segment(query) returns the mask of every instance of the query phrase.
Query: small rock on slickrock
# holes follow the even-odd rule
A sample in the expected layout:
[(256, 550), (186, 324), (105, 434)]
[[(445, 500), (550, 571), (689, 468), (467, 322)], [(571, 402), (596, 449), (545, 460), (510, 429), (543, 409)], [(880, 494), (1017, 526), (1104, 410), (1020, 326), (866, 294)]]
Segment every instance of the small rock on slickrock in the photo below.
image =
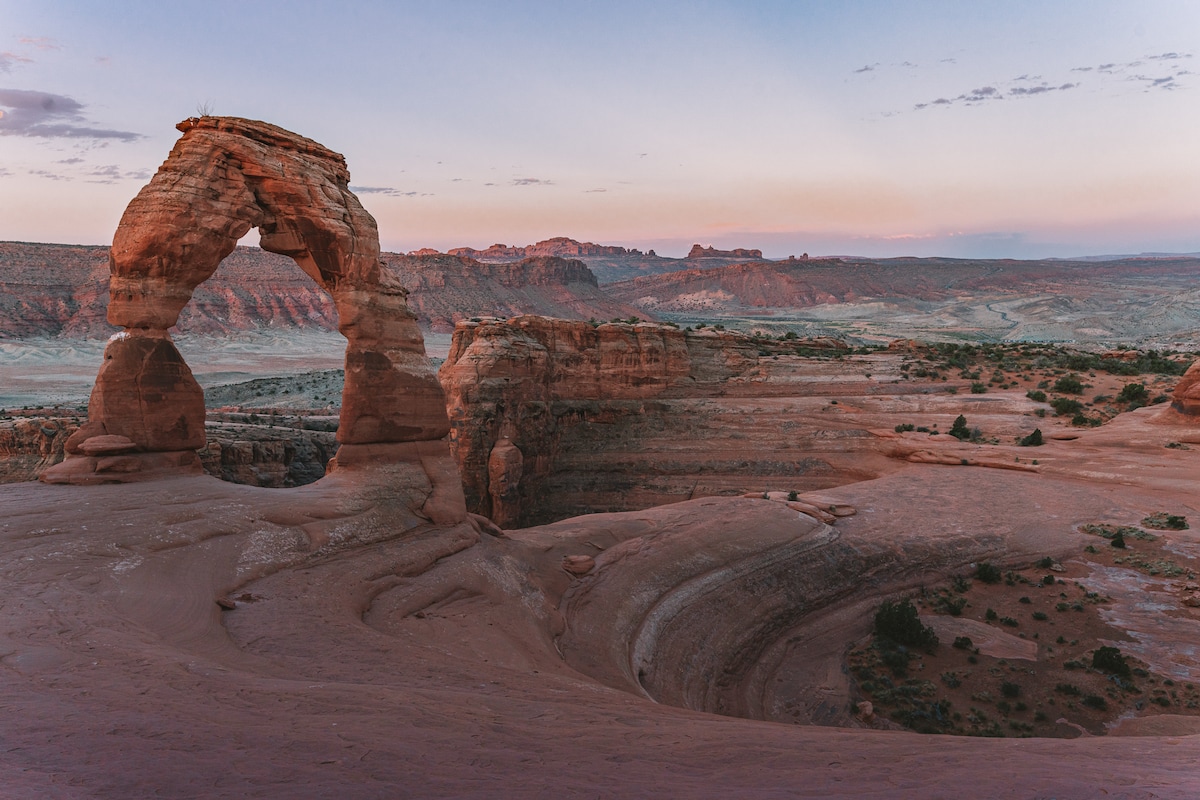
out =
[(595, 566), (595, 559), (587, 555), (571, 555), (563, 558), (562, 565), (563, 569), (572, 575), (581, 576), (590, 572)]

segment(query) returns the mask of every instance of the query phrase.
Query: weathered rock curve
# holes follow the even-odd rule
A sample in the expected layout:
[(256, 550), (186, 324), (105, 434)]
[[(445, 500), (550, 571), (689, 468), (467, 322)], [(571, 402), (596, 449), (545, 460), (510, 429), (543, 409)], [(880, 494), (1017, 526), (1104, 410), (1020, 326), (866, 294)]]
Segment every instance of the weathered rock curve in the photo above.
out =
[[(126, 208), (111, 248), (109, 322), (125, 329), (110, 340), (91, 400), (89, 421), (66, 443), (72, 458), (43, 477), (50, 482), (98, 481), (99, 463), (80, 449), (89, 438), (116, 434), (132, 440), (141, 453), (177, 453), (183, 469), (198, 470), (198, 462), (186, 454), (204, 445), (202, 393), (168, 334), (196, 287), (208, 278), (250, 227), (258, 227), (262, 249), (289, 256), (332, 297), (338, 310), (339, 330), (347, 337), (346, 382), (337, 440), (348, 445), (439, 440), (448, 431), (443, 394), (425, 354), (422, 335), (405, 301), (405, 289), (382, 267), (376, 223), (349, 189), (349, 174), (343, 157), (315, 142), (267, 123), (237, 118), (205, 117), (188, 119), (178, 125), (183, 134), (158, 172)], [(118, 480), (136, 472), (136, 454), (126, 456), (126, 467), (102, 478)]]

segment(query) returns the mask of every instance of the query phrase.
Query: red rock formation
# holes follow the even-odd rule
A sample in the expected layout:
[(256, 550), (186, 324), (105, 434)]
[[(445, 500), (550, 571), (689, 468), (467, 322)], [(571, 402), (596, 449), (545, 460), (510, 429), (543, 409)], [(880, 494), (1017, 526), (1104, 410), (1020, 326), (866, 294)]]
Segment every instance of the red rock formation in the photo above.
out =
[(763, 255), (761, 250), (755, 249), (736, 248), (728, 250), (718, 250), (711, 246), (705, 247), (694, 243), (686, 258), (690, 259), (701, 258), (738, 258), (761, 259)]
[(1200, 418), (1200, 359), (1187, 370), (1173, 392), (1171, 408), (1179, 413)]
[[(126, 330), (110, 340), (90, 407), (90, 421), (68, 441), (67, 451), (79, 457), (45, 473), (43, 480), (69, 482), (100, 480), (101, 460), (84, 454), (81, 446), (93, 436), (127, 436), (145, 453), (173, 454), (164, 461), (199, 471), (194, 449), (204, 444), (202, 393), (167, 334), (198, 285), (209, 278), (250, 227), (258, 227), (264, 250), (289, 256), (335, 300), (341, 331), (347, 337), (346, 382), (338, 439), (347, 445), (436, 440), (448, 431), (442, 392), (425, 356), (423, 340), (400, 284), (381, 265), (376, 224), (348, 188), (349, 173), (342, 157), (315, 142), (266, 123), (236, 118), (202, 117), (179, 123), (183, 134), (158, 172), (126, 208), (110, 251), (110, 322)], [(111, 465), (115, 477), (136, 473), (129, 465), (136, 454)]]
[(646, 317), (646, 313), (624, 303), (615, 302), (599, 289), (596, 277), (582, 261), (551, 256), (534, 256), (515, 262), (484, 263), (469, 257), (439, 254), (421, 256), (384, 254), (384, 262), (409, 291), (408, 303), (421, 321), (436, 332), (452, 331), (456, 322), (480, 316), (507, 317), (532, 313), (570, 319)]
[(35, 480), (40, 473), (64, 458), (66, 440), (78, 427), (78, 420), (69, 418), (19, 418), (0, 422), (0, 484)]
[(582, 243), (566, 237), (556, 237), (523, 247), (495, 244), (483, 250), (477, 250), (469, 247), (455, 248), (448, 251), (450, 255), (468, 257), (483, 261), (514, 261), (536, 256), (545, 257), (616, 256), (632, 255), (640, 257), (641, 251), (617, 246), (608, 246), (591, 243)]
[(451, 439), (470, 508), (502, 524), (530, 520), (529, 498), (536, 496), (540, 482), (552, 474), (561, 436), (579, 427), (638, 413), (646, 400), (718, 390), (729, 378), (747, 373), (757, 364), (757, 350), (748, 336), (720, 331), (688, 332), (660, 324), (592, 324), (525, 315), (508, 321), (462, 322), (456, 329), (449, 354), (438, 375), (446, 392), (452, 426)]

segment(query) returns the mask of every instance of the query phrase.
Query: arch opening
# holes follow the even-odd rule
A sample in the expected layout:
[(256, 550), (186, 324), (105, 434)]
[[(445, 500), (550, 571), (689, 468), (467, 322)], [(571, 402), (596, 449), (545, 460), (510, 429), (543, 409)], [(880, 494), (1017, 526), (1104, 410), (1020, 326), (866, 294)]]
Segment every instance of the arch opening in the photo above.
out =
[(289, 257), (334, 300), (340, 333), (346, 338), (345, 379), (337, 439), (342, 449), (438, 440), (449, 432), (444, 396), (424, 350), (423, 337), (406, 302), (406, 290), (381, 266), (377, 224), (349, 188), (349, 172), (342, 156), (313, 141), (267, 123), (231, 117), (188, 118), (177, 126), (183, 133), (160, 169), (128, 206), (117, 229), (111, 251), (109, 322), (123, 329), (110, 340), (91, 396), (88, 421), (66, 444), (68, 459), (43, 476), (44, 481), (80, 483), (138, 479), (140, 473), (199, 469), (195, 451), (205, 445), (203, 392), (169, 334), (192, 295), (252, 228), (258, 230), (261, 249)]

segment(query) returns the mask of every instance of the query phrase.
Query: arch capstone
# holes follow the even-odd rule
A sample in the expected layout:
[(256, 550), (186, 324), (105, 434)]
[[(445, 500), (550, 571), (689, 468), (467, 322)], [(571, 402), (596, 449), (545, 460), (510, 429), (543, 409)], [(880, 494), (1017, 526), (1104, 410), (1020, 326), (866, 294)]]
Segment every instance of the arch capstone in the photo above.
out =
[(344, 392), (337, 440), (342, 444), (337, 460), (345, 464), (386, 457), (398, 444), (435, 442), (450, 431), (443, 392), (425, 352), (423, 338), (400, 283), (381, 264), (377, 224), (349, 188), (350, 175), (343, 156), (313, 141), (263, 121), (207, 116), (180, 122), (181, 136), (156, 174), (128, 205), (116, 231), (110, 254), (109, 322), (124, 329), (109, 340), (90, 400), (88, 421), (66, 443), (68, 459), (42, 476), (49, 482), (83, 483), (137, 479), (158, 470), (200, 470), (195, 450), (205, 445), (203, 393), (169, 335), (196, 287), (208, 279), (251, 227), (259, 229), (262, 249), (289, 256), (333, 298), (339, 315), (339, 330), (347, 339)]

